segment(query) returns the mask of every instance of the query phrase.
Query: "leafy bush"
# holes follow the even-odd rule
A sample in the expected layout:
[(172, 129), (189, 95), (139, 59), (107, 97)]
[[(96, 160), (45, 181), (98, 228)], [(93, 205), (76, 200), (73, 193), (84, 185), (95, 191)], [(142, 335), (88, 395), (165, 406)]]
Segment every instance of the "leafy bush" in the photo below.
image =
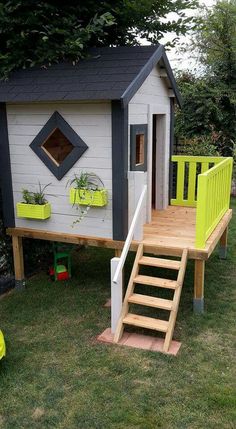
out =
[(191, 156), (218, 156), (220, 155), (215, 145), (210, 137), (201, 136), (199, 137), (194, 137), (190, 139), (186, 139), (184, 140), (184, 144), (182, 147), (181, 154), (183, 154)]

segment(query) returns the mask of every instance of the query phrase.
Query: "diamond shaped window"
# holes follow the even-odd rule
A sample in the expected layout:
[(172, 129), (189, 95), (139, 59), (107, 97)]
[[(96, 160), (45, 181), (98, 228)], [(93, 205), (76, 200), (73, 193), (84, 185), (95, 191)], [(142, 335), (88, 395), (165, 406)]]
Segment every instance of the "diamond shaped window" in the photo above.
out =
[(72, 151), (74, 146), (73, 146), (70, 142), (63, 134), (59, 129), (57, 129), (53, 131), (53, 132), (47, 140), (42, 144), (42, 148), (45, 152), (53, 161), (58, 166), (62, 164), (62, 163), (65, 159)]
[(54, 113), (35, 138), (30, 145), (31, 148), (38, 156), (55, 176), (59, 181), (68, 172), (75, 163), (81, 157), (88, 147), (82, 139), (77, 134), (58, 112), (54, 112)]

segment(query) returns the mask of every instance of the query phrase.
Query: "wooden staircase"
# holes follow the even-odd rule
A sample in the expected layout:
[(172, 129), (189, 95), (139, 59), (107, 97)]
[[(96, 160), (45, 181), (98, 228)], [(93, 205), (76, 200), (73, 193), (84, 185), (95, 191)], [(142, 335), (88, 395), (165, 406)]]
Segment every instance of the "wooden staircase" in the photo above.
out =
[[(131, 325), (158, 331), (166, 333), (163, 348), (164, 353), (168, 351), (172, 338), (180, 300), (181, 293), (186, 267), (188, 255), (188, 250), (184, 248), (181, 259), (180, 261), (154, 257), (144, 256), (145, 249), (143, 244), (141, 243), (138, 248), (132, 271), (124, 300), (120, 318), (118, 322), (114, 338), (114, 342), (117, 343), (123, 335), (124, 325)], [(168, 321), (139, 315), (129, 312), (129, 308), (130, 304), (152, 307), (169, 311), (170, 313)], [(144, 275), (139, 274), (140, 266), (149, 266), (169, 269), (178, 271), (177, 280), (172, 280)], [(153, 296), (134, 293), (135, 285), (151, 286), (159, 288), (172, 289), (174, 293), (172, 300), (154, 297)]]

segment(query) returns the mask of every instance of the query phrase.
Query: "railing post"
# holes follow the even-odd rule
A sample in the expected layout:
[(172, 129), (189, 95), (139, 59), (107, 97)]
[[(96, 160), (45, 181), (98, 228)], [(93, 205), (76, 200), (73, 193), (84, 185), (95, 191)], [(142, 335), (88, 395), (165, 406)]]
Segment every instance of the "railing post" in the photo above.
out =
[(112, 282), (120, 259), (121, 258), (115, 257), (111, 259), (111, 266), (110, 264), (111, 270), (111, 332), (115, 334), (116, 327), (121, 313), (123, 300), (123, 272), (121, 272), (116, 283)]
[(228, 227), (227, 227), (221, 237), (220, 240), (219, 255), (220, 259), (226, 259), (227, 255), (227, 243), (228, 231)]
[[(145, 177), (145, 173), (143, 172), (135, 172), (134, 175), (134, 182), (135, 184), (134, 188), (135, 196), (134, 194), (135, 202), (135, 207), (137, 207), (143, 187), (144, 187)], [(143, 238), (143, 234), (144, 214), (144, 210), (146, 209), (146, 205), (145, 202), (142, 206), (139, 217), (138, 217), (134, 231), (134, 237), (133, 235), (134, 240), (141, 241)]]
[(195, 260), (195, 264), (194, 283), (194, 299), (193, 304), (194, 312), (197, 313), (203, 313), (204, 311), (204, 288), (205, 268), (205, 261), (203, 260)]
[(199, 175), (198, 178), (198, 184), (197, 201), (196, 222), (196, 248), (204, 248), (205, 246), (206, 226), (206, 222), (207, 200), (207, 177), (203, 175)]
[(13, 235), (12, 239), (13, 255), (14, 264), (15, 278), (15, 283), (16, 289), (24, 289), (25, 287), (24, 272), (24, 259), (23, 252), (22, 237), (16, 236)]
[(227, 188), (228, 193), (227, 204), (227, 208), (229, 208), (230, 204), (231, 189), (232, 183), (233, 164), (233, 158), (229, 158), (228, 175), (227, 180), (228, 178), (228, 190)]
[(137, 221), (134, 232), (134, 240), (138, 241), (142, 241), (143, 239), (143, 228), (144, 222), (143, 218), (144, 218), (143, 212), (143, 208), (142, 207), (140, 215)]

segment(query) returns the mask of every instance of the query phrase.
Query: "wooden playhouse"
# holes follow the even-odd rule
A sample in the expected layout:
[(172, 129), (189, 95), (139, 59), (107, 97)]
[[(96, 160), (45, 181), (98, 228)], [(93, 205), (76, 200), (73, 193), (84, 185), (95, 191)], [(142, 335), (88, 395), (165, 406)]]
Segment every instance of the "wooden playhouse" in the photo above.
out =
[[(232, 214), (229, 205), (232, 164), (231, 158), (194, 157), (172, 156), (174, 116), (174, 103), (181, 104), (181, 98), (163, 46), (102, 48), (92, 49), (87, 57), (76, 64), (59, 64), (46, 68), (33, 68), (13, 73), (8, 80), (0, 83), (0, 164), (5, 227), (13, 240), (15, 276), (18, 287), (24, 280), (22, 237), (26, 237), (112, 248), (116, 249), (116, 256), (111, 262), (112, 329), (116, 333), (115, 340), (119, 340), (125, 323), (162, 331), (167, 335), (163, 350), (168, 350), (173, 332), (184, 275), (187, 258), (195, 259), (194, 306), (197, 311), (203, 311), (204, 293), (204, 265), (220, 239), (222, 257), (226, 250), (227, 228)], [(77, 214), (76, 205), (71, 203), (67, 183), (82, 172), (95, 173), (104, 184), (105, 200), (97, 204), (88, 203), (90, 209), (81, 221), (72, 226)], [(22, 189), (35, 189), (39, 183), (44, 186), (50, 183), (47, 192), (49, 205), (44, 213), (27, 215), (15, 209), (22, 200)], [(130, 303), (164, 309), (170, 313), (169, 322), (128, 313)], [(150, 285), (173, 290), (173, 300), (168, 300), (134, 293), (135, 284)], [(139, 272), (143, 264), (176, 270), (177, 275), (176, 281), (146, 276)], [(123, 307), (122, 271), (129, 248), (137, 253)], [(177, 167), (177, 178), (174, 187), (172, 181), (173, 165)], [(177, 260), (156, 257), (156, 255), (181, 257)], [(144, 256), (147, 252), (154, 256)]]

